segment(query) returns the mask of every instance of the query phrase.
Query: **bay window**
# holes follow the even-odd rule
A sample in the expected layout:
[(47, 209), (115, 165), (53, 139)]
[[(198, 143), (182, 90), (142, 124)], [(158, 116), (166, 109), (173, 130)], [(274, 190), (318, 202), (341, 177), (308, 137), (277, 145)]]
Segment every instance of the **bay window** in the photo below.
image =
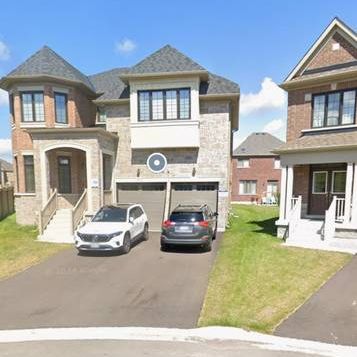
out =
[(64, 124), (68, 124), (67, 105), (67, 95), (64, 93), (54, 93), (55, 103), (55, 113), (56, 123)]
[(312, 103), (312, 127), (315, 128), (327, 127), (345, 125), (350, 125), (355, 123), (356, 101), (356, 90), (346, 90), (344, 91), (334, 92), (330, 93), (314, 95)]
[(45, 120), (44, 113), (44, 97), (43, 92), (21, 92), (22, 110), (22, 122), (42, 122)]
[(191, 110), (190, 89), (186, 88), (181, 89), (156, 90), (146, 91), (138, 91), (138, 105), (139, 121), (146, 121), (184, 119), (190, 119), (191, 115)]

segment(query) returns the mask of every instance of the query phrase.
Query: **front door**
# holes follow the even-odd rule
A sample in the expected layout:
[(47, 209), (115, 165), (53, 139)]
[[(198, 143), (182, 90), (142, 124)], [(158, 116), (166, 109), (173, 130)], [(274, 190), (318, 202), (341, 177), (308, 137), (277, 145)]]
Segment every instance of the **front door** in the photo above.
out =
[(337, 164), (335, 165), (311, 165), (310, 187), (309, 214), (322, 216), (329, 207), (334, 195), (340, 198), (345, 198), (346, 172), (346, 164)]
[(72, 192), (71, 187), (71, 161), (69, 157), (65, 157), (61, 156), (59, 157), (58, 158), (58, 192), (63, 194)]

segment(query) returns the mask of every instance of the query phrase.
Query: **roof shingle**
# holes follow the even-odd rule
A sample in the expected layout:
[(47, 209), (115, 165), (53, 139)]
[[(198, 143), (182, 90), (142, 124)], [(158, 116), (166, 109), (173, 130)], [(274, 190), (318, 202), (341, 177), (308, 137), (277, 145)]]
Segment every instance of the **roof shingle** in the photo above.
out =
[(268, 133), (262, 132), (256, 132), (248, 136), (234, 151), (233, 156), (272, 156), (277, 155), (273, 151), (282, 145), (284, 142), (272, 135)]

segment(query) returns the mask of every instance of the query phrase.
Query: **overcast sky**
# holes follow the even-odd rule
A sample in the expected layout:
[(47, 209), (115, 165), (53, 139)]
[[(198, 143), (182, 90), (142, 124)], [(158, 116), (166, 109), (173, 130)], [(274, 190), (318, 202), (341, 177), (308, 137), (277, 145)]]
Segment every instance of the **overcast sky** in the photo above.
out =
[[(26, 2), (2, 2), (0, 13), (0, 77), (8, 73), (45, 44), (52, 48), (85, 74), (91, 74), (116, 67), (130, 66), (166, 44), (170, 44), (194, 59), (210, 71), (224, 76), (238, 83), (241, 88), (240, 129), (235, 138), (235, 146), (252, 131), (267, 131), (284, 139), (286, 119), (286, 96), (278, 86), (332, 19), (337, 15), (352, 28), (357, 29), (357, 1), (304, 0), (296, 1), (277, 0), (265, 1), (195, 0), (172, 2), (155, 0), (149, 1), (84, 1), (80, 0), (74, 1), (63, 0), (59, 2), (33, 0)], [(0, 157), (10, 159), (10, 131), (7, 94), (0, 90)]]

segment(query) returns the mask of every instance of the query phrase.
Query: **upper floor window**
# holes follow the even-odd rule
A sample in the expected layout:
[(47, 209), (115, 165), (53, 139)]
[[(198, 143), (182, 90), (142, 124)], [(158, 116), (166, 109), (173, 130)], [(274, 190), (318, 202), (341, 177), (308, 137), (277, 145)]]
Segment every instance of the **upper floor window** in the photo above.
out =
[(68, 99), (67, 98), (67, 94), (63, 93), (54, 93), (55, 103), (55, 111), (56, 123), (65, 124), (69, 123), (68, 122), (67, 103)]
[(15, 119), (14, 121), (14, 96), (13, 94), (9, 94), (9, 109), (12, 123), (14, 123)]
[(281, 167), (281, 163), (279, 158), (275, 158), (274, 161), (274, 168), (276, 169), (280, 169)]
[(107, 114), (106, 116), (106, 111), (104, 107), (98, 107), (97, 112), (97, 121), (100, 122), (105, 122), (106, 120)]
[(42, 122), (45, 120), (44, 111), (44, 97), (43, 92), (37, 92), (32, 91), (32, 92), (21, 92), (22, 108), (22, 122)]
[(238, 159), (238, 168), (249, 168), (250, 164), (250, 160), (248, 159)]
[(161, 120), (172, 119), (190, 119), (191, 106), (190, 95), (190, 89), (186, 88), (182, 89), (157, 90), (147, 91), (138, 91), (139, 121)]
[(324, 94), (314, 95), (313, 100), (312, 123), (313, 128), (355, 124), (356, 100), (356, 90), (347, 90), (344, 91), (328, 93)]

